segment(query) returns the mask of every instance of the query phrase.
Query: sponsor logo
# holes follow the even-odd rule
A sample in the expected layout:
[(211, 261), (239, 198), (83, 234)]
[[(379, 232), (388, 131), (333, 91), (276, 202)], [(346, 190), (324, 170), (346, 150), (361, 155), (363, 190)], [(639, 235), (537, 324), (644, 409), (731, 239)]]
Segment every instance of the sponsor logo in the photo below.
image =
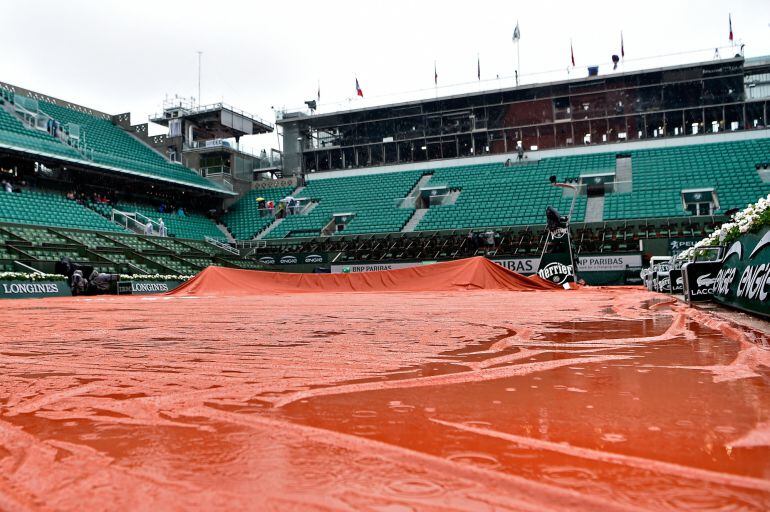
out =
[(712, 274), (703, 274), (705, 275), (698, 276), (696, 280), (697, 286), (700, 287), (711, 288), (717, 282), (717, 278), (710, 275)]
[(306, 256), (305, 255), (304, 262), (307, 263), (322, 263), (324, 258), (320, 255), (315, 254), (311, 254)]
[(169, 291), (168, 285), (164, 283), (131, 282), (131, 291), (134, 293), (154, 293), (165, 292)]
[(395, 268), (394, 265), (384, 264), (379, 265), (361, 265), (346, 267), (348, 270), (348, 272), (364, 272), (383, 271), (392, 270)]
[(718, 295), (727, 295), (728, 292), (732, 283), (735, 278), (737, 272), (737, 268), (724, 269), (723, 267), (717, 274), (713, 292)]
[(737, 287), (736, 296), (754, 300), (766, 301), (768, 297), (768, 291), (766, 287), (767, 282), (770, 277), (770, 265), (766, 264), (761, 264), (757, 266), (747, 266), (742, 274)]
[(259, 262), (267, 265), (271, 265), (275, 264), (275, 260), (273, 257), (265, 256), (267, 257), (263, 257), (259, 258)]
[(679, 289), (680, 288), (683, 286), (683, 279), (682, 277), (678, 277), (676, 280), (676, 285)]
[(568, 278), (574, 274), (572, 266), (557, 262), (553, 262), (538, 271), (538, 275), (542, 278), (558, 284), (562, 284), (567, 281)]
[(37, 294), (41, 293), (46, 294), (59, 293), (58, 283), (2, 283), (4, 293), (9, 294)]
[(536, 269), (539, 264), (540, 260), (536, 258), (531, 259), (515, 259), (493, 260), (493, 262), (509, 270), (520, 273), (528, 274), (532, 274), (536, 272)]
[(295, 264), (299, 261), (298, 260), (296, 256), (284, 256), (280, 258), (279, 263), (282, 264)]

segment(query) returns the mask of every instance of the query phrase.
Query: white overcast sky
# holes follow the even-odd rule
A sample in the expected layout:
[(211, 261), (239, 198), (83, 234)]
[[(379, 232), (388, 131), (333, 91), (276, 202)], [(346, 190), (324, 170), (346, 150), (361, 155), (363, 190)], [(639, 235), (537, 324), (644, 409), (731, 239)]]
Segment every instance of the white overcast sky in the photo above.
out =
[[(627, 69), (711, 58), (714, 47), (728, 45), (728, 13), (732, 14), (735, 41), (745, 43), (745, 57), (770, 55), (770, 0), (719, 1), (713, 0), (560, 1), (352, 0), (305, 1), (155, 0), (3, 0), (0, 36), (0, 80), (112, 113), (132, 112), (134, 123), (145, 121), (150, 113), (159, 112), (165, 95), (197, 96), (197, 50), (203, 51), (202, 103), (223, 101), (273, 121), (273, 108), (296, 108), (314, 97), (320, 80), (322, 111), (452, 92), (459, 88), (445, 86), (470, 82), (472, 88), (493, 88), (508, 84), (516, 64), (516, 47), (511, 40), (514, 26), (519, 21), (522, 83), (566, 78), (571, 38), (577, 66), (572, 76), (584, 76), (586, 65), (608, 63), (612, 54), (620, 52), (620, 32), (624, 38)], [(276, 146), (276, 135), (251, 139), (251, 147)], [(355, 98), (355, 76), (367, 97), (363, 101)], [(434, 60), (438, 69), (439, 90), (433, 91)], [(476, 82), (477, 54), (481, 62), (482, 84)]]

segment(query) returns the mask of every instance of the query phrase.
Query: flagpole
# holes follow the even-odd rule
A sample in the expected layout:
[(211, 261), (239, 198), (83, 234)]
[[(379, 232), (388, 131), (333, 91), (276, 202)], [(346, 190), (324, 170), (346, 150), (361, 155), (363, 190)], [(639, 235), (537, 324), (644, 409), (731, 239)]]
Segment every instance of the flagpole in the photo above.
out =
[(437, 90), (437, 63), (435, 59), (434, 62), (434, 95), (436, 99), (438, 95)]
[(519, 87), (520, 63), (520, 35), (519, 22), (517, 19), (516, 25), (513, 32), (513, 41), (516, 45), (516, 64), (514, 69), (515, 75), (515, 86)]

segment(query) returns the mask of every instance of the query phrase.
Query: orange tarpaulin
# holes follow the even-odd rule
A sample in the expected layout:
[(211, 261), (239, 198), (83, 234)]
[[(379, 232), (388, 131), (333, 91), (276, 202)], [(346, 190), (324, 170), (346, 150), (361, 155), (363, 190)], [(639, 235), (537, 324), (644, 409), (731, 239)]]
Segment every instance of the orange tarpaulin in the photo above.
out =
[(506, 269), (483, 257), (475, 257), (466, 259), (394, 270), (343, 274), (308, 274), (255, 271), (218, 267), (209, 267), (170, 293), (174, 295), (256, 295), (270, 293), (326, 292), (435, 291), (482, 290), (517, 291), (554, 289), (555, 285), (538, 278), (532, 279)]

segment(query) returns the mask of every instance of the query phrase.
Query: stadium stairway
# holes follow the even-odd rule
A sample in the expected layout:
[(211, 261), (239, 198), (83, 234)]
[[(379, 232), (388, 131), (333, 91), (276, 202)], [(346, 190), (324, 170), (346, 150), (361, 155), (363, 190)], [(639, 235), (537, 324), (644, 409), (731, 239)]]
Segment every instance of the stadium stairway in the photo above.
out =
[(604, 202), (604, 196), (594, 196), (592, 197), (588, 197), (586, 203), (586, 209), (584, 221), (587, 223), (603, 222)]
[(278, 219), (274, 219), (272, 223), (270, 224), (258, 234), (255, 238), (256, 240), (260, 240), (265, 238), (271, 231), (279, 226), (286, 218), (280, 218)]
[(416, 209), (412, 216), (402, 229), (401, 232), (413, 232), (418, 224), (427, 213), (429, 209)]

